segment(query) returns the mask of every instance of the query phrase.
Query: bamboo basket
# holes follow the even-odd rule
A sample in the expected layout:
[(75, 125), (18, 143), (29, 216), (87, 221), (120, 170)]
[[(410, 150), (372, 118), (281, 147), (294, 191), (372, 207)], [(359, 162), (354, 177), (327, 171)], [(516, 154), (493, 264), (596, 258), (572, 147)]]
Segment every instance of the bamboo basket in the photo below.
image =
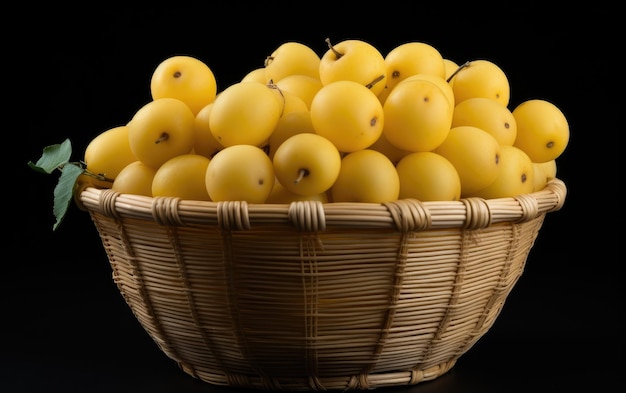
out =
[(471, 198), (450, 202), (422, 202), (415, 200), (401, 200), (386, 204), (297, 202), (289, 204), (250, 204), (243, 202), (200, 202), (161, 197), (154, 198), (117, 193), (111, 190), (88, 187), (79, 192), (78, 205), (89, 213), (99, 233), (111, 267), (113, 279), (134, 315), (161, 350), (189, 375), (213, 385), (264, 390), (358, 390), (417, 384), (444, 375), (492, 326), (521, 273), (547, 213), (561, 209), (566, 195), (566, 185), (559, 179), (552, 179), (544, 190), (512, 198), (490, 199)]

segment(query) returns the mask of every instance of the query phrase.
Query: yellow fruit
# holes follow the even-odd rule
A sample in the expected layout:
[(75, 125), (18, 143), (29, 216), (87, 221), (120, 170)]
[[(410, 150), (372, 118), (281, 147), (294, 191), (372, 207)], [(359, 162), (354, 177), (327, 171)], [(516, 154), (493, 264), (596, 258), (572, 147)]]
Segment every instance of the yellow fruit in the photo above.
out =
[(431, 151), (444, 141), (450, 129), (453, 111), (448, 99), (442, 89), (433, 82), (423, 79), (401, 81), (389, 94), (383, 105), (385, 123), (383, 133), (390, 143), (400, 149), (410, 151)]
[(193, 152), (210, 158), (216, 153), (224, 147), (213, 135), (210, 128), (209, 119), (213, 103), (207, 105), (196, 114), (193, 125), (194, 139)]
[(443, 61), (444, 61), (445, 71), (445, 76), (444, 78), (447, 82), (451, 75), (459, 68), (459, 65), (454, 61), (450, 59), (444, 58)]
[(454, 166), (458, 173), (461, 181), (461, 197), (473, 193), (486, 187), (494, 181), (498, 175), (500, 168), (500, 146), (495, 138), (487, 132), (479, 128), (471, 126), (458, 126), (450, 129), (449, 134), (441, 145), (433, 151), (448, 159)]
[(535, 172), (534, 179), (534, 184), (533, 191), (539, 191), (543, 189), (547, 185), (548, 181), (556, 177), (557, 169), (556, 161), (554, 160), (541, 163), (533, 163), (534, 171)]
[(461, 126), (474, 126), (482, 129), (492, 134), (501, 145), (513, 145), (517, 134), (517, 124), (515, 118), (509, 109), (494, 100), (482, 97), (474, 97), (463, 101), (456, 105), (454, 109), (452, 121), (452, 127)]
[(190, 56), (173, 56), (162, 61), (154, 71), (150, 83), (150, 88), (153, 100), (167, 97), (179, 99), (187, 104), (195, 116), (205, 105), (206, 105), (215, 99), (217, 88), (216, 80), (212, 71), (205, 63), (198, 59)]
[(341, 164), (341, 155), (336, 146), (328, 139), (315, 133), (299, 133), (288, 138), (280, 144), (276, 150), (272, 160), (275, 174), (279, 182), (289, 191), (298, 195), (311, 196), (325, 192), (332, 186), (338, 176)]
[(369, 148), (349, 153), (342, 158), (339, 175), (330, 190), (332, 202), (339, 202), (383, 203), (398, 200), (400, 185), (398, 174), (394, 165), (385, 155)]
[(299, 42), (289, 41), (281, 44), (265, 59), (265, 79), (275, 83), (286, 76), (293, 75), (307, 75), (315, 78), (319, 78), (319, 71), (320, 57), (315, 51), (308, 46)]
[(146, 165), (140, 161), (134, 161), (121, 170), (113, 183), (111, 188), (116, 191), (121, 193), (148, 196), (152, 196), (152, 181), (157, 171), (157, 169)]
[(414, 152), (403, 157), (396, 166), (400, 183), (399, 199), (414, 198), (423, 201), (435, 201), (439, 200), (448, 201), (459, 200), (461, 193), (461, 183), (459, 175), (452, 163), (444, 157), (434, 152)]
[(328, 197), (326, 192), (321, 193), (313, 195), (300, 195), (292, 192), (287, 189), (276, 179), (272, 191), (264, 203), (273, 204), (286, 204), (290, 203), (294, 201), (304, 201), (308, 200), (317, 201), (324, 203), (328, 202)]
[(101, 175), (113, 181), (125, 166), (138, 159), (131, 150), (129, 139), (129, 127), (125, 125), (109, 129), (99, 134), (89, 142), (85, 150), (84, 156), (84, 160), (87, 170), (96, 175)]
[(377, 140), (377, 141), (369, 147), (369, 149), (378, 151), (384, 154), (391, 160), (394, 165), (398, 163), (400, 159), (411, 152), (407, 150), (401, 149), (391, 144), (387, 139), (383, 133)]
[(274, 130), (268, 140), (269, 150), (268, 154), (271, 159), (273, 159), (276, 149), (289, 137), (300, 133), (315, 133), (311, 119), (310, 110), (304, 111), (296, 111), (284, 114), (279, 120)]
[(556, 160), (552, 160), (541, 163), (534, 163), (541, 167), (544, 171), (548, 180), (550, 180), (554, 178), (556, 178), (557, 172), (557, 165)]
[(390, 87), (386, 86), (385, 87), (377, 96), (382, 105), (383, 105), (392, 89)]
[(256, 82), (266, 84), (270, 82), (266, 79), (265, 74), (265, 67), (259, 67), (248, 72), (241, 80), (241, 82)]
[(112, 188), (113, 180), (108, 180), (100, 179), (93, 176), (82, 173), (77, 179), (76, 182), (77, 189), (82, 189), (86, 187), (93, 187), (103, 189), (108, 189)]
[(431, 75), (443, 79), (445, 76), (445, 66), (442, 56), (438, 50), (431, 45), (423, 42), (407, 42), (394, 47), (385, 57), (386, 70), (387, 76), (387, 87), (391, 89), (403, 80), (410, 76), (417, 74)]
[(160, 98), (146, 104), (135, 113), (128, 125), (128, 135), (130, 147), (136, 158), (148, 165), (156, 168), (169, 159), (178, 155), (188, 153), (193, 149), (194, 141), (194, 131), (193, 131), (195, 115), (184, 102), (174, 98)]
[(513, 145), (525, 151), (529, 156), (533, 162), (544, 162), (556, 159), (560, 156), (568, 145), (570, 133), (568, 121), (562, 111), (554, 104), (545, 100), (539, 99), (533, 99), (520, 103), (512, 112), (517, 124), (517, 136)]
[(501, 146), (500, 153), (500, 168), (495, 180), (486, 187), (466, 196), (481, 197), (487, 199), (510, 197), (533, 192), (535, 184), (534, 182), (535, 170), (532, 162), (526, 153), (514, 146)]
[(209, 124), (212, 134), (219, 143), (226, 147), (240, 144), (261, 145), (268, 139), (275, 127), (281, 115), (283, 107), (271, 87), (265, 84), (253, 82), (239, 82), (229, 86), (216, 97), (209, 115)]
[(283, 91), (289, 92), (301, 98), (306, 104), (309, 109), (313, 98), (322, 87), (322, 83), (319, 78), (312, 77), (307, 75), (290, 75), (282, 78), (277, 82), (275, 82), (276, 86)]
[(508, 78), (502, 69), (498, 65), (488, 60), (480, 59), (468, 62), (466, 66), (464, 65), (454, 76), (452, 80), (452, 85), (456, 104), (473, 97), (482, 97), (492, 99), (498, 102), (504, 106), (508, 106), (510, 97), (510, 87)]
[(427, 80), (432, 82), (438, 86), (444, 93), (448, 99), (450, 104), (454, 109), (455, 104), (454, 93), (451, 85), (444, 79), (434, 75), (428, 74), (416, 74), (406, 78), (404, 81), (415, 80)]
[(267, 155), (261, 148), (251, 145), (242, 144), (226, 147), (216, 154), (210, 161), (206, 171), (205, 184), (208, 193), (211, 199), (216, 202), (223, 201), (245, 201), (249, 203), (264, 203), (272, 190), (275, 178), (272, 162)]
[(160, 166), (154, 176), (152, 184), (152, 196), (160, 196), (177, 197), (188, 200), (201, 200), (208, 201), (210, 198), (206, 188), (205, 178), (210, 159), (204, 156), (196, 154), (183, 154), (172, 158), (167, 161)]
[(279, 102), (279, 104), (281, 107), (281, 117), (290, 112), (305, 111), (310, 110), (308, 106), (301, 97), (291, 92), (282, 90), (276, 85), (270, 85), (271, 88)]
[(316, 133), (330, 140), (342, 152), (351, 152), (364, 149), (370, 146), (378, 139), (382, 132), (384, 124), (384, 118), (383, 107), (375, 94), (368, 88), (354, 81), (348, 80), (341, 80), (327, 84), (321, 88), (312, 101), (310, 109), (312, 123)]
[(376, 96), (384, 90), (387, 82), (387, 67), (384, 57), (376, 47), (366, 41), (355, 39), (348, 39), (333, 45), (327, 40), (329, 48), (321, 57), (319, 71), (319, 77), (323, 85), (327, 85), (333, 82), (345, 80), (353, 81), (371, 90)]

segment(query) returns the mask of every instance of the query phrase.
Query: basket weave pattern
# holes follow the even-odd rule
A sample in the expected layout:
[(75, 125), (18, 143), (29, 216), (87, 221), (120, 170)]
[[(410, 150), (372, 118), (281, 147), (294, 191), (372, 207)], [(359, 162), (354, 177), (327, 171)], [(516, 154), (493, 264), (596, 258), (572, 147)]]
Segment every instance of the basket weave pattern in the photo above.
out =
[(111, 266), (114, 281), (139, 322), (163, 352), (189, 374), (213, 385), (282, 390), (355, 390), (402, 385), (412, 385), (441, 376), (487, 332), (497, 318), (510, 291), (522, 273), (529, 254), (547, 213), (561, 209), (567, 192), (563, 181), (554, 178), (544, 190), (519, 197), (485, 200), (476, 198), (450, 202), (425, 202), (402, 200), (387, 204), (296, 202), (289, 204), (248, 204), (244, 202), (200, 202), (161, 197), (153, 198), (124, 194), (89, 187), (80, 192), (80, 206), (89, 212), (98, 231)]

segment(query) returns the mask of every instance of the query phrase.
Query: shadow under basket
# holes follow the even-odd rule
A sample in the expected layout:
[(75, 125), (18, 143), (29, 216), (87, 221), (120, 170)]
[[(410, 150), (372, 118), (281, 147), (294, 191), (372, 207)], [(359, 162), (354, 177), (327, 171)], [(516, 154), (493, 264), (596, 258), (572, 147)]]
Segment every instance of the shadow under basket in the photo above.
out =
[(202, 202), (163, 197), (150, 198), (89, 187), (79, 191), (77, 202), (92, 217), (111, 265), (113, 279), (136, 318), (160, 349), (187, 374), (213, 385), (264, 390), (357, 390), (418, 384), (444, 375), (492, 326), (521, 273), (547, 213), (561, 209), (566, 195), (565, 183), (553, 178), (542, 191), (510, 198), (428, 202), (401, 200), (384, 204), (299, 201), (288, 204), (249, 204), (245, 202)]

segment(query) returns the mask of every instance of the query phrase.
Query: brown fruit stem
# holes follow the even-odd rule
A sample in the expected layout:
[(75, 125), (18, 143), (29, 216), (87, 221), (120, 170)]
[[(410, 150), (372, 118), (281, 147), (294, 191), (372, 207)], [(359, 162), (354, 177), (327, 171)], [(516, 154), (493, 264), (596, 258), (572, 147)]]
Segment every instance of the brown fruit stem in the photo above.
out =
[(470, 65), (470, 61), (466, 61), (466, 62), (458, 67), (450, 76), (447, 80), (448, 84), (456, 74), (462, 69), (469, 66)]
[(343, 54), (339, 52), (335, 49), (331, 43), (329, 38), (326, 38), (325, 41), (327, 44), (329, 48), (335, 55), (338, 60), (340, 58), (344, 55)]
[(168, 140), (169, 138), (169, 134), (167, 132), (163, 132), (160, 136), (155, 142), (155, 144), (159, 144), (160, 143)]
[[(74, 164), (82, 168), (83, 170), (82, 174), (96, 179), (98, 180), (112, 183), (114, 179), (109, 178), (107, 177), (102, 173), (97, 174), (92, 172), (87, 169), (87, 165), (84, 161), (80, 161), (79, 162), (75, 162), (71, 163)], [(62, 165), (58, 168), (62, 171), (63, 169), (63, 165)]]
[(280, 95), (282, 98), (283, 104), (281, 110), (281, 116), (283, 115), (286, 104), (286, 99), (283, 92), (282, 91), (278, 86), (278, 85), (274, 83), (272, 79), (271, 78), (267, 84), (267, 85), (269, 88), (277, 90)]
[(103, 174), (95, 174), (85, 170), (83, 173), (84, 175), (92, 177), (98, 180), (110, 183), (113, 183), (114, 179), (109, 178), (107, 177)]
[(370, 89), (377, 83), (383, 80), (385, 76), (386, 75), (381, 75), (377, 77), (371, 82), (366, 85), (367, 88)]
[(301, 168), (299, 171), (299, 173), (298, 178), (294, 180), (294, 183), (297, 184), (305, 177), (309, 175), (310, 173), (307, 169)]

